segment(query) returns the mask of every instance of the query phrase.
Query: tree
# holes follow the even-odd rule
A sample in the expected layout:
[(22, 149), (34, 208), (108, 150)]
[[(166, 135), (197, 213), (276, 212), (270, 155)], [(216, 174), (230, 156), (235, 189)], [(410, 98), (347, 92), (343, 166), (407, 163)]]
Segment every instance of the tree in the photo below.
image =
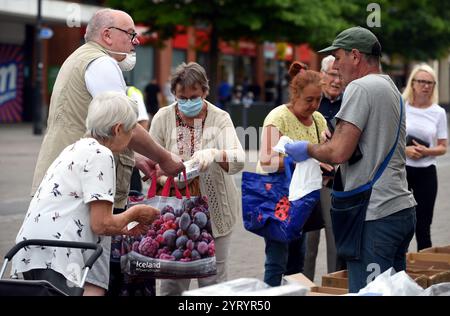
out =
[[(440, 58), (449, 54), (450, 40), (450, 2), (446, 1), (426, 0), (377, 0), (381, 10), (381, 27), (376, 27), (370, 28), (379, 38), (384, 53), (391, 56), (399, 56), (405, 59), (405, 61), (418, 60), (424, 60)], [(353, 9), (356, 9), (351, 14), (344, 12), (344, 18), (354, 25), (366, 26), (366, 18), (370, 12), (367, 12), (367, 4), (373, 1), (353, 0)]]
[(260, 43), (264, 41), (284, 41), (292, 43), (308, 43), (313, 47), (321, 47), (330, 43), (336, 33), (349, 25), (342, 17), (343, 11), (352, 12), (357, 8), (352, 4), (343, 4), (336, 1), (322, 0), (311, 1), (307, 0), (266, 0), (262, 1), (238, 0), (129, 0), (125, 1), (111, 0), (107, 3), (115, 8), (120, 8), (131, 14), (136, 22), (143, 22), (149, 25), (152, 31), (158, 32), (161, 40), (172, 37), (177, 32), (177, 26), (206, 26), (209, 33), (209, 63), (208, 76), (210, 81), (211, 101), (215, 102), (217, 82), (217, 68), (219, 53), (219, 39), (230, 41), (242, 39), (252, 40)]

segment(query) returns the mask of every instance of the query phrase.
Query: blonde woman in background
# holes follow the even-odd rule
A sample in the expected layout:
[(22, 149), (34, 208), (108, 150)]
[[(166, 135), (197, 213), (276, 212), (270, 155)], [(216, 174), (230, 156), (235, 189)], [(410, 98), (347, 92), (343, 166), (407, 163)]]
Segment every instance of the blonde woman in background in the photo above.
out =
[(447, 150), (447, 120), (445, 110), (437, 104), (438, 100), (438, 94), (436, 74), (432, 68), (425, 64), (420, 64), (414, 68), (408, 80), (403, 96), (406, 102), (406, 130), (407, 134), (406, 159), (406, 165), (408, 185), (417, 203), (416, 212), (417, 223), (415, 231), (418, 251), (432, 246), (430, 229), (432, 222), (434, 206), (437, 194), (438, 184), (436, 169), (436, 156), (444, 155)]

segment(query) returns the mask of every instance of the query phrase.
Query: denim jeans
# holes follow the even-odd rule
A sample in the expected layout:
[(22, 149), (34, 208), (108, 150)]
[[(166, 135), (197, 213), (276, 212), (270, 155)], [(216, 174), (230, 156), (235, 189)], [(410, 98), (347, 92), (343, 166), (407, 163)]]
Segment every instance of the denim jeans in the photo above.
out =
[(349, 293), (356, 293), (363, 288), (377, 276), (392, 267), (398, 272), (406, 269), (406, 254), (411, 240), (414, 235), (416, 220), (415, 207), (402, 210), (386, 217), (377, 220), (367, 221), (364, 224), (362, 239), (361, 256), (359, 260), (351, 260), (347, 261), (349, 281)]
[(303, 272), (304, 259), (306, 248), (306, 239), (304, 233), (301, 238), (292, 241), (288, 243), (281, 242), (265, 239), (265, 254), (266, 256), (265, 263), (264, 282), (271, 286), (277, 286), (281, 285), (282, 276), (296, 273)]

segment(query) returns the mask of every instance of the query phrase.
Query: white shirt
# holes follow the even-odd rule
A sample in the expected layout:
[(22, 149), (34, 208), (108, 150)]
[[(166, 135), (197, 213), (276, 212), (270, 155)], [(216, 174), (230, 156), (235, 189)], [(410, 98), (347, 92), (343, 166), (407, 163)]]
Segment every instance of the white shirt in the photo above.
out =
[(86, 69), (85, 76), (85, 80), (87, 89), (93, 98), (100, 93), (108, 91), (114, 91), (121, 92), (126, 94), (126, 85), (123, 76), (122, 72), (116, 60), (109, 56), (103, 56), (96, 59), (91, 63), (90, 63)]
[[(98, 200), (104, 200), (113, 203), (115, 192), (115, 166), (112, 152), (92, 138), (83, 138), (64, 149), (51, 165), (32, 200), (21, 228), (16, 238), (16, 243), (28, 239), (44, 239), (99, 243), (105, 237), (94, 234), (90, 225), (90, 212), (89, 203)], [(84, 251), (77, 249), (31, 246), (19, 251), (13, 258), (12, 267), (13, 274), (24, 272), (34, 269), (50, 268), (62, 274), (69, 280), (79, 285), (81, 269), (92, 251)]]
[[(122, 92), (126, 95), (127, 88), (121, 71), (116, 60), (109, 56), (103, 56), (96, 59), (91, 63), (88, 66), (85, 73), (85, 80), (87, 89), (92, 96), (93, 97), (103, 92), (112, 91)], [(134, 93), (129, 97), (138, 104), (138, 122), (144, 120), (149, 120), (146, 108), (144, 102), (140, 96)]]
[[(406, 133), (429, 143), (431, 147), (437, 146), (437, 139), (447, 139), (447, 119), (445, 110), (437, 104), (433, 104), (429, 107), (425, 108), (419, 108), (411, 106), (409, 103), (406, 103)], [(419, 167), (427, 167), (431, 165), (436, 165), (436, 156), (428, 156), (417, 160), (414, 160), (407, 157), (406, 162), (406, 166)]]
[(143, 99), (142, 94), (140, 94), (134, 90), (127, 90), (127, 93), (130, 98), (131, 99), (137, 103), (138, 107), (138, 116), (137, 121), (139, 122), (145, 120), (149, 120), (149, 116)]

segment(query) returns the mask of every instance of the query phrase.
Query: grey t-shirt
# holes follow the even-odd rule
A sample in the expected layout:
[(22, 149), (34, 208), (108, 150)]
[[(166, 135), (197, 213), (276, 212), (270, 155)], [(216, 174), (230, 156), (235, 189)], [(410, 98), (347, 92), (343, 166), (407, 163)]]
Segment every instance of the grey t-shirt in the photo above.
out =
[[(400, 93), (388, 75), (370, 74), (351, 82), (345, 89), (341, 108), (335, 117), (353, 124), (362, 132), (359, 142), (359, 146), (363, 155), (362, 159), (350, 166), (347, 162), (341, 165), (342, 179), (345, 191), (351, 190), (369, 182), (373, 177), (395, 142), (400, 116)], [(399, 211), (417, 205), (412, 194), (408, 189), (405, 166), (405, 110), (403, 110), (400, 133), (396, 149), (388, 165), (382, 175), (374, 185), (367, 212), (366, 220), (374, 220), (385, 217)]]

